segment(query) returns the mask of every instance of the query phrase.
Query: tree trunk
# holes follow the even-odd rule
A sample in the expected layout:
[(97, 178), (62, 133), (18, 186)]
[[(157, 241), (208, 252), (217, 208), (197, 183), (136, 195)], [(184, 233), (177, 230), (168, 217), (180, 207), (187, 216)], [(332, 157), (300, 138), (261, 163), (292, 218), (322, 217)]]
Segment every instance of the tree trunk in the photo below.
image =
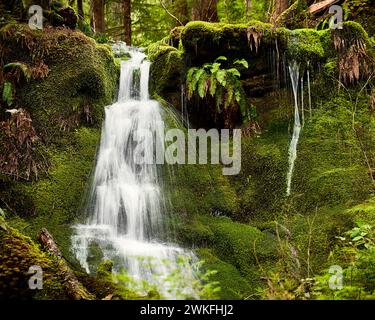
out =
[(84, 20), (84, 15), (83, 4), (83, 0), (77, 0), (77, 4), (78, 16), (79, 20)]
[(251, 0), (246, 0), (246, 16), (250, 15), (249, 14), (250, 9), (251, 9), (252, 4)]
[(66, 262), (60, 250), (57, 245), (52, 236), (47, 229), (43, 228), (38, 235), (37, 239), (44, 249), (54, 256), (55, 256), (58, 261), (57, 266), (58, 272), (61, 273), (62, 277), (64, 280), (62, 283), (68, 296), (74, 300), (90, 300), (94, 298), (83, 286), (78, 280), (73, 272), (69, 267)]
[(91, 0), (91, 25), (94, 31), (95, 32), (100, 33), (104, 33), (105, 31), (104, 10), (104, 0)]
[(216, 22), (218, 21), (217, 4), (218, 0), (195, 0), (193, 4), (192, 13), (192, 20), (196, 21), (197, 20), (203, 21)]
[(131, 38), (132, 34), (131, 25), (131, 0), (124, 0), (124, 40), (127, 45), (131, 45), (132, 44), (132, 40)]
[(189, 18), (188, 4), (186, 0), (179, 0), (175, 1), (175, 9), (173, 13), (174, 13), (181, 22), (184, 25), (188, 23), (190, 19)]
[(275, 23), (277, 19), (289, 6), (289, 0), (275, 0), (273, 8), (273, 10), (271, 18), (271, 23)]

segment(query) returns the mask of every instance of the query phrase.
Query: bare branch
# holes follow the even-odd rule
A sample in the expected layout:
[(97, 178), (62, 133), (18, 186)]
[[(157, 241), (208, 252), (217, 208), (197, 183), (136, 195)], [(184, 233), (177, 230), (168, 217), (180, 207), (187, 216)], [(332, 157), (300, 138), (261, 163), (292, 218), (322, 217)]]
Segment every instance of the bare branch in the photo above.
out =
[(182, 26), (184, 25), (181, 21), (168, 10), (165, 5), (162, 1), (163, 0), (159, 0), (159, 1), (161, 5), (168, 15), (169, 15), (174, 19)]

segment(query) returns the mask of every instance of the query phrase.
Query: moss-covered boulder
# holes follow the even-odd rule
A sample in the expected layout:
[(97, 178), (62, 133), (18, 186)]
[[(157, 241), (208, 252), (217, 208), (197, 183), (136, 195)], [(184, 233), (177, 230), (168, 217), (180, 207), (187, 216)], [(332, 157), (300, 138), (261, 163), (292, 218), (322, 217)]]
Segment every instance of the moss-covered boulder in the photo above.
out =
[[(5, 229), (0, 230), (0, 254), (1, 258), (0, 269), (0, 298), (3, 299), (67, 299), (67, 296), (62, 285), (62, 278), (56, 271), (58, 262), (52, 257), (41, 251), (39, 247), (29, 238), (8, 225)], [(36, 269), (31, 269), (35, 266), (40, 267), (42, 272), (42, 289), (31, 289), (29, 286), (29, 281), (36, 271)]]
[(15, 95), (17, 104), (25, 108), (30, 112), (33, 123), (38, 133), (51, 130), (55, 132), (60, 129), (69, 130), (78, 126), (82, 123), (100, 125), (104, 114), (103, 106), (113, 101), (117, 85), (118, 69), (109, 48), (104, 45), (99, 45), (79, 31), (48, 28), (42, 31), (32, 31), (26, 26), (18, 24), (9, 24), (0, 30), (0, 40), (3, 52), (3, 65), (14, 62), (22, 62), (31, 76), (31, 80), (19, 86), (15, 84)]

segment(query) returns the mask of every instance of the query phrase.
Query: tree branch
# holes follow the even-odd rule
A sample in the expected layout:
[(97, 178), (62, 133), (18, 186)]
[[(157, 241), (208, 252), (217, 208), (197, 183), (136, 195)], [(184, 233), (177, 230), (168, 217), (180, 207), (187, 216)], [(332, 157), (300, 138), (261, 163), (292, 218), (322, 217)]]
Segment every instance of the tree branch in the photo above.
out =
[(174, 19), (182, 26), (184, 25), (181, 21), (168, 10), (165, 5), (162, 1), (163, 0), (159, 0), (159, 1), (161, 5), (168, 15), (172, 17)]

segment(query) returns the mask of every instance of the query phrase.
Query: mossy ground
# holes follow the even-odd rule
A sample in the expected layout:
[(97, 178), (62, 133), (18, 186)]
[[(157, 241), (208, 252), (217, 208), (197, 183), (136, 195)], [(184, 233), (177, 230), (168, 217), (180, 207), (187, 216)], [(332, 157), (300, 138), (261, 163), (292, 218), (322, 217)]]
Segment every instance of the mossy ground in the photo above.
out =
[[(1, 229), (0, 234), (0, 253), (1, 257), (0, 272), (0, 298), (3, 299), (59, 299), (68, 299), (61, 284), (62, 280), (61, 276), (56, 272), (57, 266), (57, 262), (54, 258), (43, 252), (40, 249), (30, 238), (24, 235), (12, 227), (8, 226), (6, 231)], [(28, 273), (30, 267), (39, 266), (43, 272), (43, 290), (30, 290), (28, 282), (33, 273)]]

